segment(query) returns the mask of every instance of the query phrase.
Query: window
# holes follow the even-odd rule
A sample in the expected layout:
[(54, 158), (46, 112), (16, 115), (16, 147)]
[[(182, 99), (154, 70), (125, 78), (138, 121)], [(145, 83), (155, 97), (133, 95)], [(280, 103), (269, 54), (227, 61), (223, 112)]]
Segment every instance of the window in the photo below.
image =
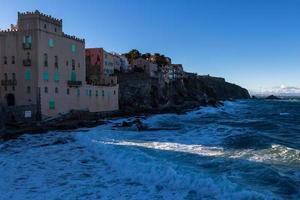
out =
[(31, 93), (31, 87), (29, 86), (27, 86), (27, 91), (26, 89), (28, 95), (29, 94)]
[(57, 28), (55, 26), (54, 31), (57, 32)]
[(95, 94), (97, 98), (98, 94), (98, 90), (96, 90), (96, 94)]
[(116, 95), (116, 91), (114, 89), (114, 95)]
[(25, 80), (31, 80), (31, 73), (30, 69), (27, 69), (25, 72)]
[(59, 81), (59, 74), (57, 69), (54, 73), (54, 81), (57, 82)]
[(47, 29), (47, 24), (44, 24), (44, 29)]
[(70, 65), (69, 64), (68, 59), (66, 62), (66, 66)]
[(78, 63), (78, 68), (80, 68), (80, 63)]
[(48, 81), (49, 79), (49, 74), (46, 70), (44, 73), (43, 71), (43, 79), (44, 81)]
[(55, 93), (58, 93), (58, 88), (56, 87), (55, 89)]
[(12, 64), (15, 64), (15, 56), (12, 56)]
[(47, 67), (48, 65), (48, 57), (47, 53), (44, 53), (44, 66)]
[(8, 76), (6, 72), (4, 75), (4, 79), (7, 80), (8, 78)]
[(27, 60), (30, 60), (30, 52), (27, 52)]
[(76, 46), (77, 45), (73, 44), (71, 46), (71, 50), (74, 54), (76, 51)]
[(71, 81), (76, 81), (77, 79), (76, 73), (77, 72), (73, 71), (71, 73)]
[(81, 89), (77, 88), (77, 96), (80, 96), (80, 90)]
[(92, 94), (92, 90), (89, 90), (89, 95), (91, 98)]
[(7, 64), (7, 56), (4, 56), (4, 64)]
[(45, 93), (48, 93), (48, 87), (45, 87), (44, 90)]
[(53, 57), (56, 59), (54, 59), (55, 61), (55, 68), (58, 68), (58, 56)]
[(13, 85), (12, 90), (15, 91), (15, 86), (14, 87)]
[(16, 76), (14, 72), (12, 75), (12, 79), (15, 80), (16, 80)]
[(67, 95), (71, 94), (70, 93), (70, 89), (68, 87), (67, 89)]
[(32, 41), (32, 37), (29, 35), (25, 35), (27, 36), (23, 36), (23, 44), (26, 44), (31, 45)]
[(75, 61), (76, 60), (72, 59), (72, 70), (75, 70)]
[(55, 108), (55, 102), (56, 101), (52, 100), (50, 101), (49, 102), (49, 109), (54, 110)]
[(85, 92), (87, 97), (88, 95), (89, 97), (89, 90), (87, 88)]
[(7, 86), (6, 87), (5, 85), (4, 90), (7, 91)]
[(104, 90), (102, 90), (102, 95), (104, 98)]
[(48, 46), (52, 48), (53, 46), (54, 48), (54, 40), (51, 38), (49, 38), (48, 41)]

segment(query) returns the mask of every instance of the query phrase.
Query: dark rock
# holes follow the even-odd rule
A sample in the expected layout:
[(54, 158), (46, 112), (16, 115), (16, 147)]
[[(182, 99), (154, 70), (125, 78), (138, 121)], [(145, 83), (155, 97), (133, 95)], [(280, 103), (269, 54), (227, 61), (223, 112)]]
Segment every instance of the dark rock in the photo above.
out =
[(181, 113), (185, 110), (199, 107), (200, 106), (220, 106), (219, 101), (221, 100), (248, 99), (250, 96), (247, 90), (236, 85), (226, 82), (223, 78), (219, 78), (207, 76), (190, 76), (170, 83), (166, 83), (160, 78), (152, 78), (143, 73), (124, 73), (118, 75), (119, 85), (119, 102), (120, 110), (124, 113), (134, 115), (134, 114), (149, 113), (153, 114), (162, 112)]
[(271, 96), (266, 97), (266, 99), (271, 100), (278, 100), (282, 99), (274, 95), (269, 95)]
[(215, 99), (210, 99), (207, 101), (207, 105), (210, 106), (217, 107), (218, 103), (219, 102)]
[(129, 122), (125, 121), (123, 121), (121, 125), (121, 127), (130, 127), (131, 125)]

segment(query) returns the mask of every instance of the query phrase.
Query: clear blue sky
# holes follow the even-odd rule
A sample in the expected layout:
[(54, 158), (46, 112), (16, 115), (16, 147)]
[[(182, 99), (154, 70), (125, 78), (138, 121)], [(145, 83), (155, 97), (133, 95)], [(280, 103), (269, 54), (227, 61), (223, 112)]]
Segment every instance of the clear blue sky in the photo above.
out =
[(187, 71), (224, 77), (229, 81), (239, 84), (249, 89), (257, 89), (261, 87), (269, 87), (283, 85), (300, 87), (300, 1), (296, 0), (169, 0), (84, 0), (0, 0), (1, 5), (0, 12), (0, 29), (8, 28), (10, 24), (16, 22), (18, 11), (33, 11), (37, 9), (52, 16), (63, 19), (64, 27), (64, 32), (86, 39), (86, 47), (103, 47), (108, 50), (122, 53), (134, 48), (138, 49), (142, 52), (159, 52), (172, 58), (175, 63), (182, 63)]

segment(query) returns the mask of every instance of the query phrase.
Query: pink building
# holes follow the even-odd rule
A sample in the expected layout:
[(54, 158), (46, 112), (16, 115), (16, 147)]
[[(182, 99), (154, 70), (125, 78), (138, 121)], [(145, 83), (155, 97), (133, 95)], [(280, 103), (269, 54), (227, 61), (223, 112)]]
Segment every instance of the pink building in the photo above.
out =
[[(18, 21), (16, 26), (11, 29), (4, 31), (0, 31), (0, 77), (1, 81), (0, 92), (0, 104), (3, 108), (21, 117), (31, 119), (38, 118), (45, 119), (49, 117), (55, 117), (73, 110), (86, 110), (92, 112), (113, 111), (118, 110), (118, 83), (103, 85), (91, 85), (86, 82), (85, 44), (85, 40), (72, 36), (68, 35), (63, 32), (62, 20), (54, 18), (48, 15), (36, 11), (34, 12), (18, 13)], [(93, 62), (97, 63), (97, 58), (93, 58)]]

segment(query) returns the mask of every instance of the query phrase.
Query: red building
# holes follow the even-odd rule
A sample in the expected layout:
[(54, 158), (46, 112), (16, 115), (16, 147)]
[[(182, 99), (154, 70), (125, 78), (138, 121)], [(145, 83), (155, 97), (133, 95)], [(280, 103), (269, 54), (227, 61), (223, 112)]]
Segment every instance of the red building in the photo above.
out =
[(101, 75), (103, 74), (104, 70), (104, 49), (102, 48), (88, 48), (90, 49), (85, 49), (86, 57), (86, 73), (87, 81), (91, 81), (98, 80)]

